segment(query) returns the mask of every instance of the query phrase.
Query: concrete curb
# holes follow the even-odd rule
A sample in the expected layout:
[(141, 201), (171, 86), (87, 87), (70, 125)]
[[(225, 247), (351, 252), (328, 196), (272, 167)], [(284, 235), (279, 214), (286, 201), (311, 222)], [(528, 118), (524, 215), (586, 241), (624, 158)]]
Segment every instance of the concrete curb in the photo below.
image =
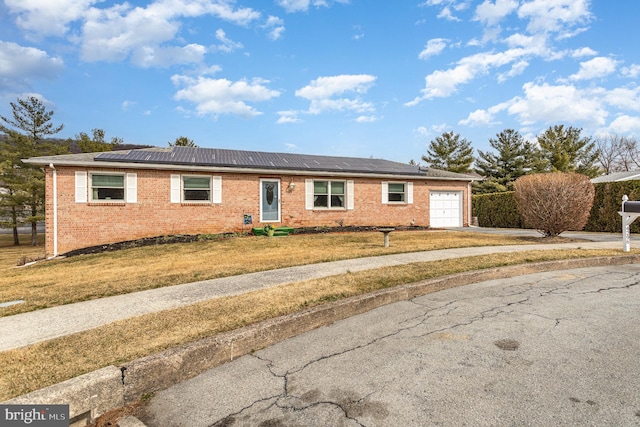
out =
[(619, 256), (550, 261), (467, 272), (395, 287), (318, 306), (201, 340), (126, 363), (120, 367), (110, 366), (28, 394), (3, 402), (7, 404), (70, 403), (70, 416), (73, 421), (88, 421), (76, 425), (85, 425), (106, 413), (137, 401), (146, 394), (157, 392), (254, 351), (303, 333), (391, 303), (410, 299), (447, 288), (466, 285), (484, 281), (536, 273), (577, 268), (627, 264), (640, 262), (640, 255)]

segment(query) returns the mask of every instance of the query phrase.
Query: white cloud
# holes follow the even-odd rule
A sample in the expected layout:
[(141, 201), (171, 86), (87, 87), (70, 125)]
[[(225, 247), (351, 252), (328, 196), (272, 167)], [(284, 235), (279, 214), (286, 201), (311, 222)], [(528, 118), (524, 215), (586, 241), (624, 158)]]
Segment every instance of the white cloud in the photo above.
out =
[[(426, 86), (421, 92), (421, 95), (404, 105), (409, 106), (414, 106), (424, 100), (440, 97), (448, 97), (457, 91), (458, 86), (468, 83), (479, 75), (485, 75), (492, 69), (506, 65), (515, 61), (518, 61), (510, 72), (514, 75), (518, 73), (526, 65), (526, 61), (521, 58), (535, 54), (538, 54), (538, 47), (529, 49), (517, 48), (497, 53), (489, 53), (485, 52), (469, 56), (460, 60), (455, 68), (444, 70), (437, 70), (425, 77)], [(502, 75), (503, 80), (509, 73)]]
[(518, 8), (518, 1), (514, 0), (496, 0), (493, 4), (490, 0), (486, 0), (476, 8), (474, 20), (479, 21), (486, 25), (493, 26), (497, 24), (503, 18)]
[(69, 29), (69, 24), (82, 18), (91, 5), (98, 3), (102, 0), (5, 0), (5, 3), (11, 13), (17, 15), (16, 22), (17, 26), (27, 31), (43, 35), (64, 36)]
[(431, 6), (441, 8), (437, 16), (438, 18), (457, 22), (461, 21), (461, 19), (454, 15), (454, 11), (456, 12), (460, 12), (468, 8), (470, 2), (467, 0), (427, 0), (424, 2), (419, 4), (420, 7)]
[(479, 109), (470, 113), (467, 118), (459, 121), (458, 124), (462, 125), (475, 126), (484, 126), (492, 124), (493, 117), (494, 116), (485, 110)]
[(561, 31), (569, 35), (569, 29), (576, 25), (581, 25), (591, 20), (591, 15), (589, 11), (589, 0), (531, 0), (523, 3), (518, 12), (518, 17), (530, 20), (527, 28), (530, 33), (547, 32), (556, 32)]
[(286, 12), (291, 13), (295, 12), (308, 11), (310, 4), (310, 0), (278, 0), (277, 3), (280, 7), (284, 8)]
[(321, 77), (310, 82), (310, 84), (296, 91), (296, 95), (310, 100), (325, 99), (348, 92), (353, 92), (361, 94), (366, 93), (376, 80), (376, 76), (362, 75), (344, 75)]
[(371, 115), (364, 115), (356, 118), (355, 121), (359, 123), (370, 123), (375, 122), (379, 120), (379, 117)]
[(602, 94), (603, 98), (603, 101), (610, 105), (620, 109), (626, 109), (634, 111), (640, 111), (640, 102), (637, 101), (640, 99), (640, 87), (627, 88), (621, 87), (612, 89)]
[(422, 126), (418, 127), (419, 128), (414, 129), (413, 133), (417, 135), (422, 137), (426, 137), (429, 135), (429, 131), (426, 127)]
[(640, 133), (640, 116), (633, 117), (626, 115), (621, 115), (614, 120), (609, 126), (610, 132), (618, 134), (636, 134)]
[(130, 107), (136, 104), (136, 102), (127, 100), (124, 100), (121, 105), (121, 109), (126, 112), (129, 108)]
[(284, 20), (278, 17), (274, 16), (269, 16), (266, 23), (261, 27), (268, 30), (268, 35), (271, 40), (276, 40), (280, 39), (285, 31)]
[(230, 53), (237, 49), (241, 49), (244, 47), (242, 43), (238, 42), (235, 42), (227, 37), (225, 31), (221, 29), (217, 29), (215, 35), (216, 33), (216, 39), (220, 41), (221, 44), (213, 46), (212, 50), (226, 53)]
[(450, 21), (460, 22), (462, 20), (461, 19), (457, 17), (452, 13), (450, 8), (448, 7), (444, 7), (437, 16), (438, 18), (443, 19)]
[(448, 40), (441, 38), (436, 38), (428, 41), (425, 47), (422, 52), (418, 55), (419, 59), (427, 59), (431, 56), (436, 55), (440, 53), (446, 48)]
[(509, 101), (508, 114), (517, 116), (520, 122), (525, 125), (529, 125), (539, 122), (549, 123), (566, 122), (581, 122), (601, 126), (605, 123), (608, 113), (602, 100), (602, 90), (597, 88), (593, 89), (580, 89), (570, 85), (556, 85), (527, 83), (523, 86), (524, 96), (516, 97)]
[(292, 111), (286, 112), (289, 116), (279, 113), (281, 116), (277, 123), (286, 123), (291, 122), (290, 116), (295, 116), (297, 120), (297, 114), (311, 114), (315, 115), (331, 111), (347, 111), (361, 113), (376, 111), (372, 103), (361, 100), (360, 97), (366, 93), (376, 80), (376, 76), (366, 75), (340, 75), (332, 76), (320, 77), (301, 89), (296, 90), (295, 95), (310, 101), (309, 108), (305, 111), (292, 112)]
[(31, 78), (41, 77), (52, 78), (59, 74), (64, 67), (64, 63), (62, 59), (49, 56), (46, 52), (36, 48), (22, 46), (12, 42), (8, 42), (0, 41), (0, 87), (5, 87), (14, 89), (18, 86), (25, 86)]
[(202, 62), (206, 53), (206, 48), (198, 44), (190, 44), (183, 47), (160, 47), (142, 46), (138, 48), (131, 53), (131, 62), (135, 65), (143, 68), (154, 67), (167, 67), (175, 64), (198, 63)]
[(588, 47), (582, 47), (584, 48), (577, 49), (572, 52), (571, 55), (574, 58), (578, 58), (588, 56), (593, 56), (598, 55), (596, 51)]
[(588, 61), (580, 63), (580, 68), (578, 72), (570, 76), (569, 79), (574, 81), (581, 80), (588, 80), (603, 77), (612, 73), (615, 72), (618, 62), (608, 57), (597, 57)]
[(529, 61), (522, 60), (512, 65), (511, 69), (507, 72), (499, 74), (497, 79), (500, 84), (509, 79), (522, 74), (526, 69), (529, 65)]
[[(286, 12), (291, 13), (308, 11), (311, 5), (315, 7), (330, 7), (331, 3), (334, 3), (327, 0), (277, 0), (276, 2), (280, 7), (284, 8)], [(337, 0), (334, 2), (347, 4), (350, 0)]]
[(289, 110), (287, 111), (279, 111), (276, 113), (280, 116), (279, 118), (276, 122), (276, 124), (280, 124), (297, 123), (302, 121), (298, 116), (298, 111)]
[(637, 78), (640, 74), (640, 65), (636, 64), (632, 64), (632, 65), (628, 67), (624, 67), (622, 70), (622, 74), (626, 77), (633, 78)]
[(435, 134), (435, 135), (439, 135), (446, 131), (449, 127), (449, 125), (445, 123), (438, 124), (432, 125), (428, 128), (424, 126), (421, 126), (413, 130), (414, 135), (425, 138)]
[[(165, 66), (177, 63), (198, 62), (203, 58), (199, 47), (194, 50), (194, 43), (184, 46), (174, 43), (181, 28), (181, 19), (205, 16), (212, 16), (239, 25), (246, 25), (260, 18), (260, 13), (250, 8), (236, 7), (232, 1), (224, 0), (154, 0), (143, 6), (134, 6), (127, 2), (117, 3), (109, 7), (98, 7), (103, 0), (7, 0), (7, 5), (11, 13), (16, 14), (16, 22), (18, 26), (38, 36), (68, 36), (72, 40), (80, 44), (82, 59), (86, 61), (118, 61), (132, 57), (136, 64), (144, 66), (156, 65)], [(226, 39), (218, 48), (227, 51), (238, 48), (238, 44)], [(74, 22), (82, 26), (72, 31), (71, 26)]]
[(197, 115), (211, 115), (215, 117), (221, 114), (233, 114), (245, 117), (251, 117), (263, 114), (248, 104), (250, 102), (263, 102), (279, 96), (281, 93), (264, 86), (269, 82), (261, 79), (255, 79), (250, 82), (243, 80), (232, 82), (226, 79), (215, 79), (203, 77), (194, 78), (182, 75), (175, 75), (171, 78), (175, 85), (183, 87), (175, 93), (175, 100), (184, 100), (196, 104)]

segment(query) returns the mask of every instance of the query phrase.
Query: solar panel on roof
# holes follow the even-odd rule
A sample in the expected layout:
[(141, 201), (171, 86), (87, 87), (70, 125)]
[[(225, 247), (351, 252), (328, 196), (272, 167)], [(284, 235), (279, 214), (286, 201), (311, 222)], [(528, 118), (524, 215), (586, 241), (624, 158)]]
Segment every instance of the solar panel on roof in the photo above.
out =
[(417, 167), (380, 159), (366, 159), (292, 154), (288, 153), (251, 152), (235, 150), (183, 147), (173, 147), (173, 149), (159, 149), (151, 150), (145, 149), (116, 152), (101, 153), (95, 157), (95, 161), (124, 162), (133, 163), (186, 165), (203, 166), (257, 168), (291, 170), (302, 169), (322, 171), (330, 171), (398, 174), (407, 175), (422, 175)]

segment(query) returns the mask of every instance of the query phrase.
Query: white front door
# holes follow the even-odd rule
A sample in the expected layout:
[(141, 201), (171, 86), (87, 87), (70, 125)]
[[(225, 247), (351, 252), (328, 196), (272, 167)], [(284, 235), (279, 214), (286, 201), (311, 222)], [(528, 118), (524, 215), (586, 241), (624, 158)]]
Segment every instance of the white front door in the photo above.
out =
[(432, 228), (455, 227), (461, 227), (463, 223), (462, 220), (462, 202), (463, 192), (459, 191), (430, 191), (430, 225)]

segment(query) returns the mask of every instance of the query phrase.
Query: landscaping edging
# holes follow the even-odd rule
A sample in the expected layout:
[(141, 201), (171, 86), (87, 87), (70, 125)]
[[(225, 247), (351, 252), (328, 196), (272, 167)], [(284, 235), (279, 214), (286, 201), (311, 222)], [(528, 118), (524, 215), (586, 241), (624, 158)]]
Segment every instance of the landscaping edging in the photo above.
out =
[(159, 391), (244, 355), (300, 334), (373, 309), (388, 304), (409, 299), (448, 288), (490, 280), (535, 273), (576, 268), (626, 264), (640, 262), (640, 255), (626, 255), (604, 257), (550, 261), (466, 272), (394, 287), (309, 308), (296, 313), (268, 320), (236, 330), (210, 337), (123, 364), (119, 367), (111, 366), (2, 402), (6, 404), (70, 404), (70, 417), (81, 425), (86, 425), (106, 413), (137, 401), (145, 395)]

